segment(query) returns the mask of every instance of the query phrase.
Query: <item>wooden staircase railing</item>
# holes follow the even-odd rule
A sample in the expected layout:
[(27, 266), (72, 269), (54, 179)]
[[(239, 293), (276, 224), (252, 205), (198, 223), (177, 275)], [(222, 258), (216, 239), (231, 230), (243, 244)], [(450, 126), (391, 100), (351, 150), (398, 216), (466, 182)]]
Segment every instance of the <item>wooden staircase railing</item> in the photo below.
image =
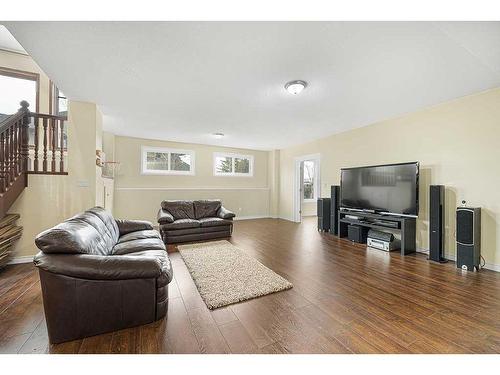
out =
[(17, 113), (10, 116), (0, 123), (0, 219), (4, 217), (8, 210), (27, 185), (28, 181), (27, 174), (50, 174), (67, 175), (65, 159), (67, 152), (67, 146), (65, 136), (65, 117), (30, 112), (28, 102), (22, 100), (21, 107)]

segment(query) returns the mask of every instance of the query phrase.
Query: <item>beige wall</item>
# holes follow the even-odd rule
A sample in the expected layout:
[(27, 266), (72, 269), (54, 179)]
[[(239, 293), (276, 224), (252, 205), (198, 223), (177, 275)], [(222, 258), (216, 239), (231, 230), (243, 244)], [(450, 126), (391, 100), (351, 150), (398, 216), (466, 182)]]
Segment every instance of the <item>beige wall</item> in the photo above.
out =
[[(115, 159), (121, 163), (120, 171), (115, 180), (114, 213), (116, 217), (144, 219), (155, 222), (158, 209), (161, 201), (165, 199), (222, 199), (224, 206), (234, 211), (240, 217), (269, 216), (269, 203), (270, 197), (268, 181), (268, 152), (172, 142), (150, 140), (126, 137), (115, 136)], [(148, 146), (186, 149), (195, 151), (195, 175), (191, 176), (159, 175), (141, 175), (141, 146)], [(213, 175), (213, 152), (225, 152), (236, 153), (254, 156), (254, 177), (221, 177)]]
[(420, 161), (420, 211), (417, 223), (417, 248), (428, 249), (428, 197), (430, 184), (442, 184), (446, 186), (446, 233), (445, 248), (448, 256), (454, 257), (455, 253), (455, 208), (464, 199), (471, 206), (482, 206), (482, 253), (489, 267), (500, 267), (500, 197), (499, 193), (500, 179), (500, 88), (446, 103), (411, 114), (332, 136), (280, 151), (280, 198), (279, 205), (280, 217), (292, 218), (294, 157), (315, 153), (321, 153), (322, 196), (328, 196), (330, 185), (339, 183), (341, 167), (346, 167), (412, 161)]
[(269, 216), (275, 218), (279, 217), (279, 177), (280, 155), (280, 150), (274, 150), (269, 152), (268, 153), (268, 174), (269, 196)]
[[(103, 207), (113, 214), (114, 210), (114, 178), (101, 178), (104, 185), (103, 192), (104, 198)], [(114, 161), (115, 159), (114, 155), (115, 141), (115, 135), (111, 133), (107, 132), (102, 132), (102, 149), (105, 154), (106, 161)]]

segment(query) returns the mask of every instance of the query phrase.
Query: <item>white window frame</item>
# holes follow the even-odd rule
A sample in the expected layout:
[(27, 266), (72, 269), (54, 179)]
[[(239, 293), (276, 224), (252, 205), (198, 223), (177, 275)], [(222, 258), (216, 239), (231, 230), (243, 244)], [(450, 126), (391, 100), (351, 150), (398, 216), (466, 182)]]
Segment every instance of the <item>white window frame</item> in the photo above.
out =
[[(213, 172), (214, 176), (219, 176), (242, 177), (253, 177), (254, 163), (254, 155), (247, 155), (232, 153), (227, 153), (215, 152), (213, 155)], [(221, 172), (217, 171), (216, 167), (217, 167), (216, 161), (217, 157), (228, 157), (232, 158), (232, 166), (233, 172), (225, 173), (227, 172)], [(234, 172), (234, 164), (235, 158), (244, 159), (249, 159), (249, 173), (238, 173)]]
[[(192, 150), (159, 147), (141, 146), (141, 174), (146, 175), (195, 175), (195, 152)], [(147, 169), (147, 152), (153, 152), (168, 153), (168, 167), (170, 169), (171, 153), (176, 153), (189, 154), (191, 158), (191, 167), (189, 171), (178, 171), (167, 169), (169, 170), (151, 170)]]

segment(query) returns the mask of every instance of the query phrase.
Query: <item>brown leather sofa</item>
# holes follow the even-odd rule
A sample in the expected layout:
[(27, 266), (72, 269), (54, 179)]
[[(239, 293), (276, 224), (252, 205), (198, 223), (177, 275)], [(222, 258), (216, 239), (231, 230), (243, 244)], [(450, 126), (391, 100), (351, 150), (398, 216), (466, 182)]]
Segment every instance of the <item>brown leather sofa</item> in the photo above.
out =
[(34, 263), (39, 268), (45, 314), (50, 343), (58, 343), (148, 323), (161, 319), (166, 315), (168, 303), (168, 284), (172, 279), (173, 273), (170, 261), (164, 245), (158, 233), (148, 221), (116, 220), (104, 209), (95, 207), (71, 218), (39, 234), (34, 241), (41, 251), (35, 256)]
[(230, 237), (232, 233), (234, 213), (223, 207), (220, 200), (197, 200), (193, 201), (181, 200), (166, 200), (161, 203), (161, 207), (157, 217), (162, 238), (165, 244), (187, 242), (218, 238)]

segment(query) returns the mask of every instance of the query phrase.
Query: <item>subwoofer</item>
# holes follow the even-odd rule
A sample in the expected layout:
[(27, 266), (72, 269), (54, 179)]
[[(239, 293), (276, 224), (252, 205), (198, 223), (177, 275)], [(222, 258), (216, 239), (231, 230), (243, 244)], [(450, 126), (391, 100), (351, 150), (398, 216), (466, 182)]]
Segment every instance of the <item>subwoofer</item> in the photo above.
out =
[(330, 218), (330, 233), (334, 235), (338, 236), (338, 213), (340, 206), (339, 208), (340, 190), (340, 186), (336, 185), (332, 185), (331, 187)]
[(330, 198), (319, 198), (317, 201), (317, 208), (318, 226), (318, 230), (323, 231), (329, 231), (330, 227)]
[(447, 261), (444, 257), (445, 219), (445, 211), (444, 207), (445, 199), (445, 189), (444, 185), (430, 185), (429, 214), (429, 260), (442, 263)]
[(457, 259), (456, 264), (458, 269), (459, 268), (470, 271), (479, 270), (480, 265), (481, 225), (481, 208), (459, 207), (456, 212), (456, 232), (457, 254)]

